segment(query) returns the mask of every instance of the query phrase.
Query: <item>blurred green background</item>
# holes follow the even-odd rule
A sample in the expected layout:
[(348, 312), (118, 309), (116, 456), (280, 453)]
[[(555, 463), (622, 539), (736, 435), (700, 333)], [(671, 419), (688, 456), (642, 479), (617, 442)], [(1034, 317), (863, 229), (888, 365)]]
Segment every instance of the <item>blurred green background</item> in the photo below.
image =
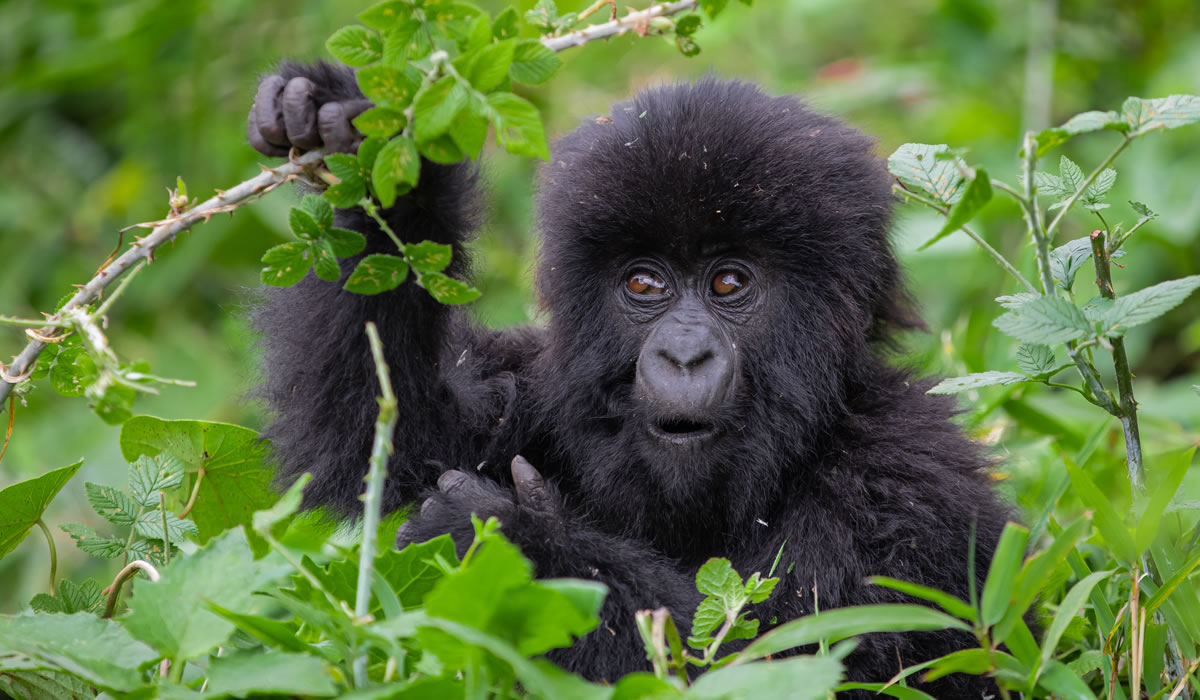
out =
[[(165, 215), (167, 186), (184, 175), (192, 194), (202, 196), (255, 175), (259, 158), (244, 142), (244, 121), (257, 79), (281, 58), (325, 58), (324, 39), (370, 3), (326, 0), (6, 0), (0, 11), (0, 314), (35, 316), (90, 276), (116, 245), (118, 228)], [(549, 83), (523, 93), (543, 109), (552, 138), (644, 85), (711, 74), (756, 80), (774, 92), (794, 92), (878, 136), (881, 156), (909, 140), (970, 148), (967, 159), (1012, 182), (1016, 177), (1015, 152), (1023, 130), (1056, 124), (1085, 109), (1117, 109), (1124, 97), (1200, 92), (1200, 5), (1194, 0), (999, 0), (995, 2), (916, 0), (758, 0), (751, 10), (735, 3), (696, 35), (702, 54), (684, 59), (667, 39), (626, 37), (563, 53), (566, 64)], [(136, 411), (171, 418), (198, 418), (261, 426), (262, 414), (242, 397), (254, 380), (253, 340), (242, 319), (256, 289), (261, 252), (286, 237), (286, 211), (296, 196), (282, 193), (197, 228), (158, 253), (111, 315), (110, 338), (123, 360), (147, 359), (157, 374), (197, 381), (196, 389), (172, 388), (139, 400)], [(932, 216), (908, 204), (899, 208), (895, 239), (931, 333), (910, 336), (904, 362), (937, 374), (1015, 368), (1014, 343), (991, 328), (995, 296), (1014, 291), (1014, 284), (961, 234), (918, 254), (915, 248), (941, 226)], [(1078, 446), (1103, 423), (1110, 432), (1088, 468), (1116, 500), (1127, 499), (1119, 425), (1070, 393), (1026, 386), (964, 395), (965, 423), (1006, 459), (1001, 476), (1014, 499), (1029, 509), (1059, 467), (1053, 446)], [(1109, 221), (1135, 219), (1125, 200), (1141, 200), (1163, 215), (1129, 241), (1117, 292), (1200, 271), (1200, 127), (1150, 135), (1121, 158)], [(84, 503), (82, 480), (124, 484), (116, 428), (103, 424), (81, 400), (60, 398), (44, 385), (18, 410), (11, 445), (0, 466), (0, 487), (85, 457), (84, 470), (47, 513), (60, 550), (60, 576), (105, 566), (80, 554), (56, 524), (80, 520), (104, 529)], [(1129, 336), (1153, 484), (1156, 452), (1197, 443), (1200, 401), (1189, 385), (1200, 383), (1200, 294), (1156, 323)], [(490, 216), (478, 244), (478, 283), (486, 295), (471, 310), (485, 322), (503, 327), (536, 317), (529, 286), (536, 240), (530, 209), (535, 164), (491, 149), (484, 160), (491, 193)], [(45, 586), (46, 549), (36, 533), (0, 565), (0, 612), (14, 612)], [(979, 231), (1033, 274), (1032, 250), (1022, 238), (1017, 208), (999, 197), (976, 224)], [(1078, 139), (1063, 150), (1090, 172), (1118, 137), (1104, 132)], [(24, 346), (20, 329), (0, 328), (0, 357), (8, 358)], [(1060, 244), (1095, 227), (1081, 212), (1072, 215), (1058, 236)], [(1191, 474), (1184, 489), (1200, 499), (1200, 474)], [(1091, 297), (1086, 269), (1075, 293)], [(494, 14), (503, 3), (479, 2)], [(564, 12), (585, 3), (565, 0)]]

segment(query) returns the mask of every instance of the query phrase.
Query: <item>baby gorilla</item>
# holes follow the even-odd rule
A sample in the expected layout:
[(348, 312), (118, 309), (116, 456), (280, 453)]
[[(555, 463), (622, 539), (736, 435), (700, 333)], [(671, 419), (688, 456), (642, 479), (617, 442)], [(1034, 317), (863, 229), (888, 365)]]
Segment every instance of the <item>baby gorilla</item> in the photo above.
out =
[[(896, 331), (915, 326), (889, 242), (890, 178), (866, 136), (787, 97), (770, 97), (748, 83), (707, 80), (649, 89), (559, 140), (542, 172), (537, 211), (542, 240), (536, 283), (548, 324), (502, 331), (474, 327), (459, 309), (441, 305), (413, 283), (377, 296), (355, 295), (310, 276), (294, 288), (271, 290), (255, 322), (264, 334), (264, 396), (275, 418), (268, 430), (284, 482), (311, 471), (307, 504), (329, 506), (349, 517), (357, 512), (376, 411), (376, 384), (363, 324), (378, 324), (402, 408), (385, 494), (389, 510), (420, 499), (424, 505), (399, 534), (397, 546), (449, 532), (461, 549), (471, 540), (470, 513), (496, 517), (542, 576), (598, 579), (610, 588), (599, 629), (551, 658), (588, 678), (609, 680), (649, 666), (634, 623), (635, 610), (667, 606), (684, 631), (698, 603), (694, 573), (709, 557), (724, 556), (743, 574), (768, 570), (782, 548), (777, 592), (753, 611), (765, 629), (821, 608), (912, 600), (864, 581), (870, 575), (887, 575), (967, 597), (969, 575), (981, 581), (1008, 513), (989, 488), (986, 457), (949, 422), (952, 402), (923, 394), (929, 384), (885, 361)], [(353, 150), (359, 138), (348, 121), (368, 106), (348, 69), (287, 64), (262, 82), (250, 119), (249, 140), (262, 154), (280, 155), (290, 147)], [(455, 246), (454, 275), (467, 275), (464, 245), (480, 214), (474, 166), (425, 164), (417, 187), (384, 214), (403, 241), (433, 240)], [(880, 681), (913, 664), (975, 643), (965, 632), (867, 635), (846, 661), (851, 680)], [(956, 674), (927, 688), (937, 697), (977, 698), (996, 689), (991, 680)], [(365, 233), (370, 252), (395, 252), (387, 237), (360, 211), (340, 211), (337, 225)], [(971, 525), (975, 526), (977, 572), (967, 571)], [(343, 280), (357, 260), (344, 260)]]

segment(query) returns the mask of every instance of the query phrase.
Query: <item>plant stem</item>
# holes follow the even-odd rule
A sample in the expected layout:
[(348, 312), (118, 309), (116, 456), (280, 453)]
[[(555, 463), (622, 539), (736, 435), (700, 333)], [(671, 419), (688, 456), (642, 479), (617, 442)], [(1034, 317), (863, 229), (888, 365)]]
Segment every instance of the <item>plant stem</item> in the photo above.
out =
[(196, 480), (188, 500), (184, 508), (179, 515), (180, 519), (187, 517), (194, 505), (198, 497), (199, 490), (206, 473), (204, 466), (198, 469)]
[(158, 571), (150, 564), (142, 560), (135, 560), (123, 567), (105, 591), (108, 597), (102, 618), (106, 619), (111, 618), (114, 613), (123, 583), (134, 575), (140, 570), (146, 573), (151, 582), (158, 582), (160, 578)]
[(160, 510), (163, 534), (164, 554), (164, 565), (170, 565), (170, 551), (171, 545), (169, 537), (167, 518), (167, 513), (165, 501), (165, 493), (160, 489)]
[[(998, 251), (987, 243), (982, 237), (967, 226), (963, 226), (961, 230), (973, 240), (999, 264), (1031, 293), (1037, 293), (1037, 289), (1021, 274), (1019, 270)], [(925, 205), (944, 215), (948, 214), (948, 208), (944, 207), (929, 199), (905, 189), (899, 185), (893, 184), (893, 190), (901, 195)]]
[[(398, 416), (398, 407), (391, 383), (390, 374), (377, 328), (373, 322), (367, 322), (366, 331), (382, 394), (378, 399), (380, 409), (376, 424), (369, 469), (366, 479), (362, 541), (359, 554), (359, 568), (356, 593), (355, 616), (360, 620), (368, 616), (370, 608), (371, 587), (377, 543), (377, 536), (383, 503), (383, 490), (387, 472), (387, 462), (394, 449), (392, 438)], [(367, 654), (354, 659), (355, 687), (367, 687)]]
[[(1128, 476), (1135, 495), (1145, 494), (1145, 477), (1138, 419), (1132, 384), (1132, 377), (1123, 338), (1119, 336), (1110, 339), (1120, 402), (1117, 415), (1121, 422), (1125, 439)], [(1102, 297), (1113, 301), (1116, 297), (1112, 284), (1110, 260), (1106, 245), (1106, 233), (1098, 229), (1090, 235), (1096, 275), (1096, 282)]]
[(1055, 217), (1046, 228), (1046, 237), (1052, 237), (1055, 230), (1066, 214), (1087, 189), (1104, 170), (1108, 168), (1132, 141), (1127, 135), (1118, 146), (1109, 155), (1084, 181), (1077, 190), (1065, 201)]
[(592, 25), (580, 30), (572, 30), (560, 36), (544, 37), (540, 42), (551, 50), (559, 51), (600, 39), (616, 36), (645, 27), (651, 19), (661, 16), (668, 16), (694, 9), (697, 5), (696, 0), (680, 0), (676, 2), (668, 2), (656, 4), (642, 11), (632, 12), (624, 17), (601, 24)]
[(56, 592), (55, 584), (57, 572), (57, 556), (56, 547), (52, 535), (43, 520), (39, 517), (34, 523), (39, 526), (44, 535), (48, 545), (50, 556), (50, 571), (49, 575), (50, 591), (52, 595)]

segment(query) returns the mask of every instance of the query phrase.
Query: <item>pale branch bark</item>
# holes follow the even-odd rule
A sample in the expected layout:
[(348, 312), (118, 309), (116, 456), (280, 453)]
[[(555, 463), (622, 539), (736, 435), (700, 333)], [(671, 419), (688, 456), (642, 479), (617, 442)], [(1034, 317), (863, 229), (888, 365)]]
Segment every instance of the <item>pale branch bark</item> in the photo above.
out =
[(577, 30), (572, 30), (560, 36), (543, 37), (542, 44), (555, 51), (559, 51), (593, 41), (621, 35), (633, 30), (643, 35), (649, 27), (650, 20), (659, 17), (663, 17), (695, 9), (697, 5), (696, 0), (679, 0), (679, 1), (656, 4), (645, 10), (631, 13), (621, 18), (604, 23), (590, 26)]
[[(155, 250), (162, 245), (175, 239), (178, 234), (219, 213), (229, 212), (252, 201), (287, 182), (308, 177), (305, 173), (320, 163), (325, 154), (319, 151), (313, 151), (274, 169), (270, 169), (187, 210), (145, 227), (153, 226), (152, 233), (134, 243), (122, 254), (102, 269), (75, 294), (58, 312), (47, 319), (48, 325), (63, 325), (65, 318), (100, 298), (104, 290), (126, 272), (144, 260), (151, 260)], [(34, 336), (31, 341), (9, 366), (0, 369), (0, 402), (7, 398), (15, 385), (24, 379), (33, 368), (37, 358), (48, 343)]]

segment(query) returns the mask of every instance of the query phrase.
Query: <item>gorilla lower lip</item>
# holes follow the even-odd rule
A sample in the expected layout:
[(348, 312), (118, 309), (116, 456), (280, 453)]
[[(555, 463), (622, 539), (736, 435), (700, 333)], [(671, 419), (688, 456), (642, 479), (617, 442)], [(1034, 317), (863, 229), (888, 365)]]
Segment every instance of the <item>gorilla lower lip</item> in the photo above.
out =
[(711, 437), (717, 432), (712, 424), (685, 419), (670, 419), (650, 423), (649, 430), (652, 435), (661, 440), (680, 445), (702, 440)]

